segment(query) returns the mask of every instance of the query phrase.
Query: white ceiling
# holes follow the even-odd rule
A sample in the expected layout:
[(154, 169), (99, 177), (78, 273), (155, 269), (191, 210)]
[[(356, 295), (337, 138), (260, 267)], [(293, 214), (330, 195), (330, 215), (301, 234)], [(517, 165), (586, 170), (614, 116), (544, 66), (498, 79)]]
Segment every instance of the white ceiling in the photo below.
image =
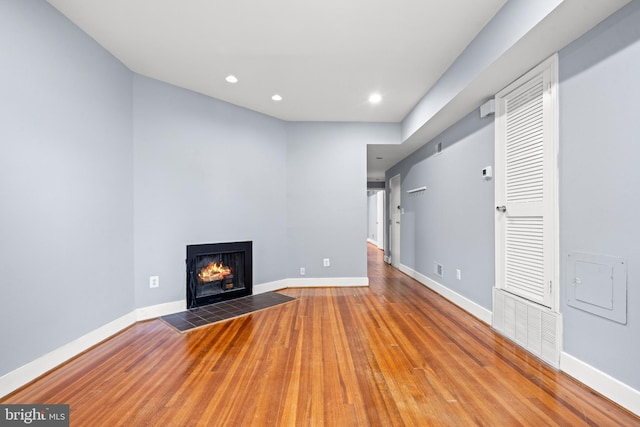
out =
[[(179, 0), (47, 0), (134, 72), (288, 121), (326, 121), (401, 122), (507, 0)], [(418, 147), (415, 142), (396, 146), (370, 146), (369, 157), (384, 153), (385, 162), (369, 162), (368, 178), (383, 176), (386, 169)], [(476, 106), (478, 100), (468, 96), (440, 126), (449, 125)], [(588, 0), (595, 3), (615, 2), (617, 6), (596, 20), (601, 20), (629, 0)], [(384, 99), (376, 106), (366, 100), (372, 92), (379, 92)], [(224, 80), (231, 73), (240, 80), (231, 85)], [(573, 20), (580, 21), (580, 10), (571, 14)], [(277, 93), (283, 100), (275, 103), (270, 97)], [(584, 0), (572, 0), (578, 9)]]
[[(134, 72), (289, 121), (341, 121), (400, 122), (506, 0), (226, 0), (48, 0), (52, 4)], [(379, 91), (385, 99), (380, 105), (372, 106), (367, 102), (369, 93)], [(240, 81), (232, 86), (224, 80), (229, 73), (235, 75)], [(270, 97), (277, 92), (284, 98), (281, 102), (273, 102)]]

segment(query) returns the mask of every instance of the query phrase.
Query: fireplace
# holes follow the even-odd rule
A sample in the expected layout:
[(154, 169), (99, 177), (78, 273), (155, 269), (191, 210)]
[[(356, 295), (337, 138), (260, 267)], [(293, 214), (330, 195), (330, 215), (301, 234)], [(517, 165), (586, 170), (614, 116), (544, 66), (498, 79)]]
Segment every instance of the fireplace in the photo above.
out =
[(245, 296), (252, 294), (252, 241), (241, 242), (187, 245), (186, 276), (187, 309)]

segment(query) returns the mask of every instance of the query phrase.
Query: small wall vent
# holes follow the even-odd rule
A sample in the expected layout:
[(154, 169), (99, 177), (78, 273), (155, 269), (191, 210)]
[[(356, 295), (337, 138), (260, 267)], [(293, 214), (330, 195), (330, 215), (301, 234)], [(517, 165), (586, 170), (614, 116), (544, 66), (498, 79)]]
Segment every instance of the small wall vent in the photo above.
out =
[(434, 262), (434, 274), (438, 276), (439, 277), (443, 277), (443, 266), (437, 262)]

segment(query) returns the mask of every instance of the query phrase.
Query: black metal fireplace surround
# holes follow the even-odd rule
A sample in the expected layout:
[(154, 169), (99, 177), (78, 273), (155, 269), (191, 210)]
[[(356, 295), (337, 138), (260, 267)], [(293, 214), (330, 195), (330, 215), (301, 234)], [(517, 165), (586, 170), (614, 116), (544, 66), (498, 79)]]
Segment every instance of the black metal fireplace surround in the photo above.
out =
[(238, 298), (252, 294), (252, 241), (187, 245), (186, 274), (187, 308), (189, 309), (222, 301)]

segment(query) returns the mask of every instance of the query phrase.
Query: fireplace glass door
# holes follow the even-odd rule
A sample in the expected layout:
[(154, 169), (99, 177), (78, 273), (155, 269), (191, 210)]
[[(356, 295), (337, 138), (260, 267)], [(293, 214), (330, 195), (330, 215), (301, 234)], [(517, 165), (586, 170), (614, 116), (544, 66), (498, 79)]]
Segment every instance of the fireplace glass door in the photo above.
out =
[(191, 308), (252, 294), (251, 277), (251, 242), (226, 243), (197, 245), (187, 245), (187, 307)]

